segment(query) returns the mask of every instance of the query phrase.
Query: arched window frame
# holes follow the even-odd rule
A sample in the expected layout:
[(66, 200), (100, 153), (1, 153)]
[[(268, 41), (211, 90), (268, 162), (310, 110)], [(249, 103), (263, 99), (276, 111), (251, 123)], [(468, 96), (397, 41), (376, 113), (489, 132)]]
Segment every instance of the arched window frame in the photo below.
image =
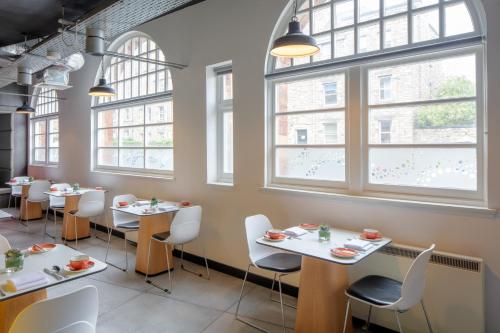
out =
[[(474, 0), (439, 0), (436, 5), (417, 10), (422, 11), (432, 7), (440, 9), (440, 38), (415, 44), (320, 61), (303, 64), (282, 68), (276, 68), (277, 59), (268, 53), (266, 69), (267, 102), (266, 157), (266, 186), (272, 188), (280, 188), (337, 194), (396, 199), (482, 206), (487, 204), (486, 192), (485, 151), (485, 96), (484, 46), (486, 42), (486, 26), (485, 17), (481, 4)], [(424, 187), (380, 185), (369, 184), (369, 165), (368, 120), (369, 116), (368, 91), (368, 72), (377, 67), (409, 63), (450, 56), (459, 56), (464, 54), (474, 54), (476, 61), (476, 108), (477, 186), (476, 190), (460, 190)], [(345, 181), (331, 181), (297, 178), (285, 178), (277, 176), (276, 133), (276, 88), (278, 84), (291, 81), (336, 74), (345, 73), (345, 143), (331, 146), (345, 146)], [(475, 31), (459, 35), (447, 37), (443, 35), (443, 7), (465, 1), (470, 14)], [(282, 14), (272, 36), (271, 41), (285, 33), (287, 25), (292, 14), (292, 2), (290, 2)], [(343, 0), (330, 0), (327, 4), (331, 6)], [(382, 15), (383, 0), (380, 0), (380, 15)], [(378, 19), (382, 28), (383, 17)], [(408, 11), (407, 16), (411, 17), (413, 11)], [(408, 8), (411, 8), (411, 0), (408, 0)], [(314, 0), (307, 0), (310, 6)]]
[(56, 166), (59, 162), (59, 102), (57, 99), (57, 90), (38, 87), (32, 90), (34, 96), (31, 101), (31, 106), (35, 109), (35, 113), (30, 116), (30, 164), (34, 165), (51, 166)]
[[(170, 70), (165, 67), (138, 60), (128, 60), (109, 56), (105, 56), (96, 76), (95, 85), (102, 75), (102, 68), (104, 68), (106, 80), (115, 90), (124, 89), (128, 86), (130, 94), (126, 99), (124, 93), (112, 98), (92, 97), (92, 103), (92, 142), (92, 162), (93, 170), (99, 171), (131, 174), (136, 175), (173, 176), (173, 90)], [(165, 54), (149, 35), (136, 31), (132, 31), (121, 36), (112, 42), (107, 49), (112, 52), (124, 53), (123, 49), (128, 42), (132, 43), (135, 38), (145, 38), (148, 50), (143, 52), (141, 44), (139, 53), (132, 52), (134, 56), (165, 61)], [(142, 166), (123, 166), (120, 154), (127, 150), (142, 151)], [(122, 132), (128, 129), (132, 132), (135, 128), (142, 133), (142, 143), (138, 146), (125, 146), (120, 139)], [(142, 122), (125, 125), (119, 118), (123, 109), (136, 109), (132, 118), (136, 118), (135, 112), (142, 108)], [(148, 130), (154, 131), (155, 127), (165, 131), (162, 145), (147, 143)], [(116, 132), (116, 144), (108, 145), (101, 145), (99, 138), (99, 131)], [(106, 112), (116, 113), (116, 123), (110, 126), (99, 124), (99, 114)], [(116, 67), (115, 81), (110, 77), (111, 73), (110, 66), (117, 63), (129, 65), (128, 74), (124, 71), (124, 78), (118, 78), (118, 67)], [(101, 163), (100, 151), (110, 150), (113, 163)], [(161, 163), (162, 167), (155, 167), (147, 160), (156, 153), (167, 153), (155, 159)], [(165, 115), (159, 120), (148, 119), (148, 114), (160, 111)], [(164, 85), (159, 86), (159, 77), (163, 71)], [(152, 92), (150, 77), (154, 78), (155, 88)], [(137, 82), (137, 94), (134, 94), (134, 85), (133, 81)], [(145, 95), (140, 94), (141, 89), (145, 89)], [(136, 73), (134, 74), (135, 63), (137, 64)], [(146, 84), (146, 88), (141, 88), (141, 84)], [(154, 50), (151, 49), (152, 42), (155, 46)], [(151, 57), (152, 51), (157, 56)], [(142, 71), (142, 65), (146, 70)], [(121, 95), (124, 98), (118, 99)]]

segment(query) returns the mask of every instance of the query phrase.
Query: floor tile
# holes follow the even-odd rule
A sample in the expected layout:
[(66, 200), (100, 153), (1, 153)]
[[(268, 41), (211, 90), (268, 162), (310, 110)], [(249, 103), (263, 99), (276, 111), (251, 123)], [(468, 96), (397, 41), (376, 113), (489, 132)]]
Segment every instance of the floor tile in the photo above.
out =
[[(220, 317), (207, 328), (202, 333), (255, 333), (260, 332), (259, 330), (246, 324), (239, 321), (235, 318), (234, 314), (225, 313)], [(267, 330), (272, 333), (282, 333), (283, 331), (282, 326), (279, 326), (257, 320), (247, 319), (252, 323), (262, 328)], [(287, 329), (287, 332), (293, 332), (293, 329)]]

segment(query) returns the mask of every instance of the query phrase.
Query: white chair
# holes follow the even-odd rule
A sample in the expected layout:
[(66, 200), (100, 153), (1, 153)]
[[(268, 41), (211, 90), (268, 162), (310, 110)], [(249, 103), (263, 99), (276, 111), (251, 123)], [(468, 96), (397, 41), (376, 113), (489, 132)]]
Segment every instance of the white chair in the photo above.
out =
[[(128, 268), (127, 237), (126, 236), (127, 232), (138, 231), (139, 229), (139, 222), (135, 216), (130, 214), (114, 210), (112, 211), (113, 217), (113, 224), (114, 228), (124, 233), (124, 247), (126, 263), (125, 264), (125, 268), (120, 267), (108, 261), (107, 259), (110, 247), (111, 238), (112, 232), (112, 228), (108, 226), (108, 238), (107, 249), (105, 258), (105, 262), (116, 268), (126, 271)], [(134, 204), (138, 200), (135, 196), (131, 194), (127, 194), (123, 195), (118, 195), (113, 198), (113, 208), (120, 202), (126, 202), (130, 205)]]
[(425, 275), (428, 264), (435, 247), (434, 243), (430, 248), (420, 253), (413, 262), (402, 283), (393, 279), (381, 276), (373, 275), (367, 276), (355, 282), (345, 291), (348, 298), (343, 332), (345, 332), (349, 313), (351, 300), (355, 300), (370, 306), (366, 326), (369, 327), (372, 307), (393, 311), (395, 313), (396, 319), (400, 332), (403, 332), (400, 321), (399, 314), (405, 312), (420, 302), (422, 307), (429, 332), (433, 332), (422, 298), (425, 287)]
[(48, 202), (49, 196), (45, 192), (49, 191), (51, 185), (48, 180), (35, 180), (30, 186), (26, 200), (26, 224), (23, 223), (21, 217), (21, 213), (19, 218), (22, 224), (28, 226), (28, 221), (30, 220), (29, 211), (30, 213), (29, 205), (32, 204), (38, 203), (42, 204)]
[[(49, 205), (46, 211), (46, 218), (44, 230), (45, 234), (54, 239), (57, 237), (52, 235), (47, 232), (48, 214), (51, 209), (53, 211), (54, 219), (54, 230), (56, 230), (57, 224), (57, 212), (63, 212), (65, 205), (65, 197), (56, 197), (50, 194), (49, 199)], [(50, 188), (55, 188), (59, 191), (63, 191), (68, 188), (70, 188), (70, 185), (66, 183), (61, 183), (57, 184), (53, 184)]]
[[(179, 245), (181, 246), (181, 269), (193, 274), (203, 277), (203, 275), (190, 270), (184, 267), (183, 256), (183, 245), (193, 241), (199, 236), (201, 223), (202, 211), (201, 206), (192, 206), (194, 207), (182, 208), (177, 212), (170, 226), (170, 231), (162, 233), (154, 234), (150, 240), (148, 251), (148, 261), (145, 281), (162, 290), (170, 294), (172, 290), (172, 281), (170, 269), (168, 271), (169, 283), (170, 289), (165, 289), (155, 284), (148, 278), (149, 270), (150, 254), (152, 241), (164, 243), (167, 257), (167, 266), (170, 267), (168, 252), (168, 245), (174, 246)], [(210, 274), (206, 256), (204, 255), (205, 266), (207, 274), (206, 279), (210, 279)]]
[[(75, 245), (75, 249), (78, 245), (77, 224), (77, 218), (86, 218), (90, 219), (92, 218), (101, 216), (104, 212), (105, 202), (105, 195), (104, 191), (98, 190), (91, 190), (82, 194), (80, 199), (78, 203), (78, 210), (68, 213), (74, 217)], [(67, 245), (68, 224), (66, 222), (65, 231), (65, 245)]]
[(0, 235), (0, 254), (4, 254), (5, 252), (11, 248), (11, 246), (9, 242), (4, 236)]
[(55, 333), (95, 333), (95, 327), (89, 323), (84, 321), (80, 321), (69, 325), (65, 327), (54, 332)]
[[(11, 189), (11, 193), (9, 197), (8, 209), (9, 207), (10, 209), (12, 197), (14, 200), (15, 208), (17, 208), (17, 198), (20, 198), (22, 194), (22, 186), (12, 186)], [(29, 177), (25, 176), (20, 176), (22, 177), (16, 177), (12, 178), (17, 182), (15, 183), (20, 183), (29, 181)]]
[[(28, 332), (47, 333), (51, 333), (56, 332), (78, 322), (84, 321), (94, 327), (96, 326), (98, 311), (98, 293), (96, 287), (89, 285), (66, 295), (44, 300), (31, 304), (18, 314), (8, 333), (24, 333)], [(69, 333), (74, 331), (65, 331)]]
[(271, 300), (276, 277), (278, 277), (279, 294), (282, 318), (283, 333), (286, 331), (284, 311), (284, 306), (282, 294), (281, 278), (288, 274), (300, 271), (301, 267), (301, 256), (282, 251), (265, 246), (256, 243), (256, 240), (264, 235), (266, 231), (273, 228), (271, 223), (267, 217), (263, 215), (256, 215), (245, 218), (245, 222), (246, 236), (249, 253), (250, 263), (245, 274), (235, 315), (236, 319), (259, 330), (266, 332), (264, 329), (250, 322), (244, 320), (238, 317), (239, 308), (243, 295), (244, 288), (251, 266), (261, 269), (273, 272), (274, 274), (273, 283), (271, 289)]

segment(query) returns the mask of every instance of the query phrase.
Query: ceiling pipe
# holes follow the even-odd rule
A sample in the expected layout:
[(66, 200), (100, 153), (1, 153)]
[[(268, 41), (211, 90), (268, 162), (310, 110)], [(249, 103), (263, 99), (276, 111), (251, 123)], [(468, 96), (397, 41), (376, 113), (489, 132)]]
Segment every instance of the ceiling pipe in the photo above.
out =
[[(18, 96), (33, 97), (37, 97), (42, 95), (27, 94), (19, 93), (8, 92), (0, 91), (0, 95), (9, 95)], [(66, 100), (66, 98), (55, 97), (49, 96), (42, 96), (45, 98), (49, 99), (62, 100)]]
[(24, 66), (19, 66), (18, 69), (17, 78), (17, 82), (18, 84), (24, 86), (33, 84), (32, 83), (32, 73), (33, 75), (32, 69)]

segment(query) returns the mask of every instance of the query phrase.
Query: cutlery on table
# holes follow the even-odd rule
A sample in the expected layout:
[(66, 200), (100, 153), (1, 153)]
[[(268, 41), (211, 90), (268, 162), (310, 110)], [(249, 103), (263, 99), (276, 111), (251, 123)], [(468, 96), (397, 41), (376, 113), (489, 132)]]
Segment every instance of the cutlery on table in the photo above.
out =
[(51, 276), (57, 280), (59, 281), (63, 279), (64, 279), (64, 277), (47, 268), (45, 268), (44, 267), (43, 272)]

